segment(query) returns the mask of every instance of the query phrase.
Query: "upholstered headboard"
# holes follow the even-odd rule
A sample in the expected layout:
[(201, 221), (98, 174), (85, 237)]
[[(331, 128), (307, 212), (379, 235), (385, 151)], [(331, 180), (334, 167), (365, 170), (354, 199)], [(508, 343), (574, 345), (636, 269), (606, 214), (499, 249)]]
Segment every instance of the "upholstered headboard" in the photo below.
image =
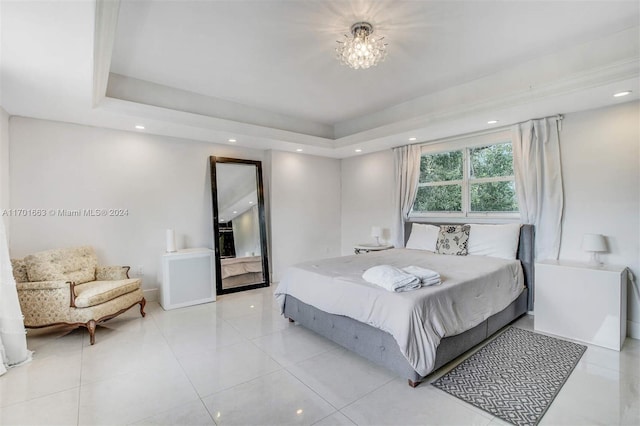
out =
[[(533, 311), (534, 299), (535, 273), (534, 267), (535, 247), (535, 234), (533, 225), (525, 224), (521, 226), (520, 231), (519, 245), (516, 258), (520, 260), (523, 268), (525, 284), (529, 288), (528, 297), (528, 310)], [(409, 221), (405, 223), (405, 243), (407, 242), (410, 235), (413, 223), (426, 223), (428, 222)], [(430, 224), (437, 226), (444, 225), (446, 224), (434, 223)]]

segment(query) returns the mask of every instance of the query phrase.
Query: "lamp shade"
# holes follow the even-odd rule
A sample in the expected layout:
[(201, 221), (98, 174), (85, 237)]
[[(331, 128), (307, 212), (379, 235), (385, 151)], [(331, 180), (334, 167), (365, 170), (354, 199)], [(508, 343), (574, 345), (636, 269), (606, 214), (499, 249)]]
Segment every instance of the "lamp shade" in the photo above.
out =
[(176, 252), (175, 233), (173, 229), (167, 229), (166, 232), (166, 252), (169, 253)]
[(582, 249), (587, 252), (603, 252), (607, 251), (606, 243), (604, 235), (599, 234), (584, 234), (582, 245)]
[(371, 231), (371, 236), (375, 238), (378, 238), (382, 236), (382, 228), (379, 226), (372, 226)]

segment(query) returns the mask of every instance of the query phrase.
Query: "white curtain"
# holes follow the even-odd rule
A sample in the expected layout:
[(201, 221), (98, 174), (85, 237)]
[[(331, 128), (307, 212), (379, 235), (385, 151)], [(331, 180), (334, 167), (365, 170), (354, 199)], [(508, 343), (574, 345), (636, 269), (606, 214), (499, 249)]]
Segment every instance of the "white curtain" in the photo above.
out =
[(523, 223), (535, 225), (536, 241), (536, 259), (558, 259), (561, 238), (563, 207), (563, 187), (560, 155), (558, 122), (560, 118), (552, 117), (550, 118), (538, 119), (518, 124), (512, 127), (512, 135), (515, 181), (521, 219)]
[(15, 280), (13, 276), (7, 243), (6, 233), (3, 220), (0, 219), (0, 360), (0, 375), (4, 374), (9, 367), (15, 366), (30, 361), (32, 352), (27, 349), (26, 337), (23, 319), (17, 293)]
[(394, 199), (394, 214), (392, 234), (392, 244), (396, 247), (400, 248), (405, 246), (404, 232), (404, 223), (408, 216), (416, 197), (420, 171), (421, 148), (417, 145), (409, 145), (395, 148), (394, 149), (394, 172), (395, 176)]

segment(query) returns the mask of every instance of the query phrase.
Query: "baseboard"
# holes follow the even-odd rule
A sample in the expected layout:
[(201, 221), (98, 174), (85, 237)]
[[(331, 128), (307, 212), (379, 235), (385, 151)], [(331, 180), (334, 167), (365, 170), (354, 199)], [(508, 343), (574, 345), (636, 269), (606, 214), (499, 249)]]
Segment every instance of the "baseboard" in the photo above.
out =
[(638, 339), (640, 340), (640, 322), (630, 321), (632, 320), (627, 320), (627, 336), (631, 338)]
[(153, 288), (151, 289), (143, 289), (143, 293), (146, 300), (146, 301), (151, 302), (158, 302), (159, 300), (159, 288)]

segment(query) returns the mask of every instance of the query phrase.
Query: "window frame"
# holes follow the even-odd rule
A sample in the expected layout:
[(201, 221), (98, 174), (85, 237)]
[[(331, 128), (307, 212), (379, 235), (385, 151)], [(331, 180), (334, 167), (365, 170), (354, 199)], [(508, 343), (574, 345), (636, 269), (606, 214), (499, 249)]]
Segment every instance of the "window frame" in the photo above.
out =
[(412, 209), (409, 214), (409, 218), (427, 218), (432, 221), (461, 222), (471, 219), (480, 223), (485, 222), (489, 223), (494, 222), (518, 222), (520, 218), (520, 212), (471, 212), (470, 184), (505, 181), (515, 181), (515, 176), (503, 176), (484, 178), (470, 178), (470, 171), (471, 156), (469, 154), (469, 149), (505, 143), (513, 143), (510, 130), (501, 131), (465, 137), (438, 141), (422, 145), (421, 150), (421, 156), (428, 154), (435, 154), (453, 151), (463, 151), (463, 180), (446, 181), (435, 183), (419, 183), (418, 188), (425, 186), (440, 186), (457, 184), (462, 186), (461, 212), (417, 212)]

